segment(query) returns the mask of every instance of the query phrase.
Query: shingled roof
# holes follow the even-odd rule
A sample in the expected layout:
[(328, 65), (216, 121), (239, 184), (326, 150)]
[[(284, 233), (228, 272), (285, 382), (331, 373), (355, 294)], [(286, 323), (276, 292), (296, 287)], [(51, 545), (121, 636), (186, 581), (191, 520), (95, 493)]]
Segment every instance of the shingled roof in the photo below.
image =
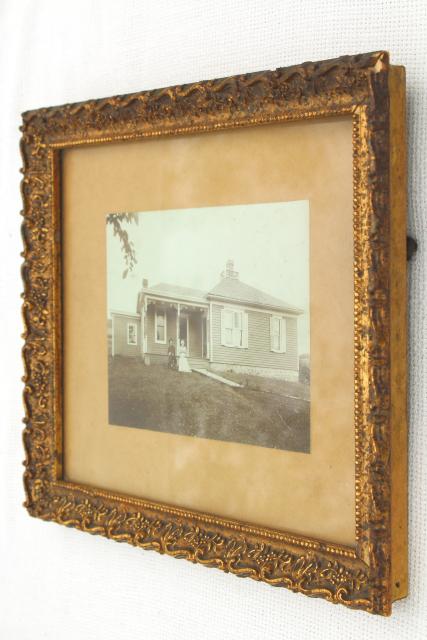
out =
[(240, 280), (234, 277), (223, 277), (219, 283), (208, 293), (208, 299), (214, 299), (249, 304), (255, 306), (271, 308), (298, 314), (303, 313), (303, 310), (293, 306), (286, 302), (240, 281)]
[(256, 288), (246, 284), (239, 280), (239, 274), (234, 269), (234, 264), (232, 260), (228, 260), (226, 269), (221, 275), (221, 280), (214, 288), (207, 292), (200, 290), (167, 283), (159, 283), (151, 287), (144, 286), (143, 292), (147, 294), (152, 294), (164, 297), (176, 299), (190, 299), (197, 302), (206, 302), (210, 300), (239, 303), (259, 307), (283, 311), (295, 314), (302, 314), (303, 310), (269, 294)]

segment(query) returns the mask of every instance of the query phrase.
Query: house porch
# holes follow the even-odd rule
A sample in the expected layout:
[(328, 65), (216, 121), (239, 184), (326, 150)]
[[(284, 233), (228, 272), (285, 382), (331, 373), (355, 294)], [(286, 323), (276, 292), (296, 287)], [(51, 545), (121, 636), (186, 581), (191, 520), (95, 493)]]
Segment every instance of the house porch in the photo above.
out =
[(178, 347), (182, 339), (187, 349), (187, 353), (191, 366), (207, 366), (209, 359), (209, 307), (198, 304), (149, 298), (147, 295), (142, 312), (141, 322), (142, 332), (141, 351), (146, 363), (167, 363), (169, 342), (171, 339), (178, 355)]

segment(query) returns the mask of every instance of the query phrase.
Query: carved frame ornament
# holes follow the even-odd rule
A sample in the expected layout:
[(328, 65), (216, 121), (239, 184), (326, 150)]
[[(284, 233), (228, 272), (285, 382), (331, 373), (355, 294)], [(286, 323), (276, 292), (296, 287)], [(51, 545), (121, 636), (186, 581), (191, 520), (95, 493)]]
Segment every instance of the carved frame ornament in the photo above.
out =
[[(31, 111), (23, 114), (22, 138), (23, 178), (22, 182), (24, 261), (23, 265), (25, 342), (23, 353), (25, 369), (25, 427), (23, 435), (26, 454), (24, 479), (27, 511), (33, 516), (222, 570), (373, 613), (389, 615), (392, 601), (391, 476), (390, 281), (390, 118), (389, 61), (384, 51), (262, 72)], [(66, 147), (159, 136), (169, 136), (270, 123), (350, 114), (353, 120), (354, 178), (354, 334), (356, 485), (356, 548), (345, 547), (164, 505), (64, 482), (62, 478), (61, 226), (60, 197), (60, 153)]]

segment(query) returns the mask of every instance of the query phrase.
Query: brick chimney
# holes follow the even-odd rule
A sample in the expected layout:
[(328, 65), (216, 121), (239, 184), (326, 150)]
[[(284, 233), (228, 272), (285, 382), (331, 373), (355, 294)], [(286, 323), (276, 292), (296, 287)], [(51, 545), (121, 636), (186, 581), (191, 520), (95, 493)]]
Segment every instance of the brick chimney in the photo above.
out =
[(238, 279), (239, 278), (239, 274), (238, 272), (234, 270), (234, 263), (233, 259), (228, 259), (226, 265), (226, 270), (221, 273), (221, 277), (224, 278)]
[(148, 279), (144, 278), (142, 281), (142, 286), (144, 289), (148, 288)]

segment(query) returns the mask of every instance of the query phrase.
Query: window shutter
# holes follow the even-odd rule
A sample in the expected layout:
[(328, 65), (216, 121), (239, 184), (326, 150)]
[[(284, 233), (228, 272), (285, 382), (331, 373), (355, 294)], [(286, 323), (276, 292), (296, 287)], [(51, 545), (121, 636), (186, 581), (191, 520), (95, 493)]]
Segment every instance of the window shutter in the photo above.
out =
[(245, 311), (243, 314), (243, 345), (241, 345), (245, 348), (248, 348), (248, 315)]
[(286, 318), (281, 318), (280, 323), (280, 351), (282, 352), (286, 352), (287, 348), (287, 323)]
[(225, 309), (221, 309), (220, 315), (220, 319), (221, 339), (221, 344), (226, 347), (226, 339), (225, 330), (226, 326), (225, 321)]
[(270, 349), (272, 350), (274, 349), (273, 340), (273, 330), (274, 332), (273, 326), (274, 316), (270, 316)]

